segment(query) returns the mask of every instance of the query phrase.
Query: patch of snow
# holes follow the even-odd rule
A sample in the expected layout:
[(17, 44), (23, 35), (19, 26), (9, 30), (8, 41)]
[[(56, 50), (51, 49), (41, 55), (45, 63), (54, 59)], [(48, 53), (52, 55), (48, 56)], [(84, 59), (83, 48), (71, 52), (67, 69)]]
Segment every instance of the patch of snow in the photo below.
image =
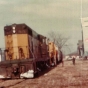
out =
[(0, 75), (0, 78), (6, 78), (2, 75)]
[(34, 71), (32, 70), (30, 70), (24, 73), (21, 73), (20, 76), (20, 78), (33, 78), (34, 76)]

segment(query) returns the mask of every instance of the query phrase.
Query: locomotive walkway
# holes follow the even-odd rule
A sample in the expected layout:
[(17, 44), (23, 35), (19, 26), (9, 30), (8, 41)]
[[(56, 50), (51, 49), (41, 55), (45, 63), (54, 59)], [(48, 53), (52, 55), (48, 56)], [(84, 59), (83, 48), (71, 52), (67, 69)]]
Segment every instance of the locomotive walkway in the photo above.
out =
[(76, 64), (74, 66), (72, 62), (73, 61), (64, 61), (64, 67), (62, 67), (62, 64), (60, 64), (45, 73), (41, 75), (40, 76), (33, 79), (21, 79), (5, 80), (0, 80), (0, 87), (3, 88), (88, 88), (88, 60), (76, 60)]

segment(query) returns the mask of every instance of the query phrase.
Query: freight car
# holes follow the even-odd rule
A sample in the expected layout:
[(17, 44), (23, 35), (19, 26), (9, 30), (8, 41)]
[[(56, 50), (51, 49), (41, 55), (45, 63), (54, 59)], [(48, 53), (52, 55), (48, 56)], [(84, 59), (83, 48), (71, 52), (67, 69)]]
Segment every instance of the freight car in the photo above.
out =
[(38, 72), (43, 70), (44, 69), (45, 69), (53, 64), (56, 65), (58, 61), (57, 57), (58, 55), (56, 51), (57, 51), (55, 47), (55, 44), (53, 42), (49, 42), (49, 40), (44, 36), (37, 33), (25, 24), (11, 24), (13, 25), (8, 25), (4, 27), (5, 43), (5, 48), (4, 52), (5, 58), (4, 58), (5, 60), (0, 62), (0, 74), (1, 78), (33, 78)]

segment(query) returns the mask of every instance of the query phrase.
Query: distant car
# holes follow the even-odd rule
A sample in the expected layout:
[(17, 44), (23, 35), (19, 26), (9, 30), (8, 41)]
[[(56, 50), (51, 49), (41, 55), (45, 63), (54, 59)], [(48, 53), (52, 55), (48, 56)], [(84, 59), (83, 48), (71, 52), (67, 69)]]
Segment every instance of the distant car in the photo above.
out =
[(72, 57), (70, 56), (65, 56), (64, 60), (69, 60), (67, 61), (72, 60)]
[(66, 60), (72, 60), (72, 57), (70, 57)]
[(68, 60), (69, 56), (65, 56), (64, 60)]
[(77, 56), (76, 55), (76, 59), (79, 59), (81, 57)]

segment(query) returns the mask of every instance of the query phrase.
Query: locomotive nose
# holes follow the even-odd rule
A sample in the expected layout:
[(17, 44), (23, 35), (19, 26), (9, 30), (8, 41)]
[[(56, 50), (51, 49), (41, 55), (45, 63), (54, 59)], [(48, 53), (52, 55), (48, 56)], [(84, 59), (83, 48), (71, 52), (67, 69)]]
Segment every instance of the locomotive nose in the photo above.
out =
[(19, 73), (19, 68), (18, 64), (13, 64), (12, 66), (13, 72), (12, 70), (12, 74), (14, 74), (14, 76), (18, 75)]
[(14, 67), (13, 70), (13, 71), (15, 74), (18, 70), (18, 68)]

